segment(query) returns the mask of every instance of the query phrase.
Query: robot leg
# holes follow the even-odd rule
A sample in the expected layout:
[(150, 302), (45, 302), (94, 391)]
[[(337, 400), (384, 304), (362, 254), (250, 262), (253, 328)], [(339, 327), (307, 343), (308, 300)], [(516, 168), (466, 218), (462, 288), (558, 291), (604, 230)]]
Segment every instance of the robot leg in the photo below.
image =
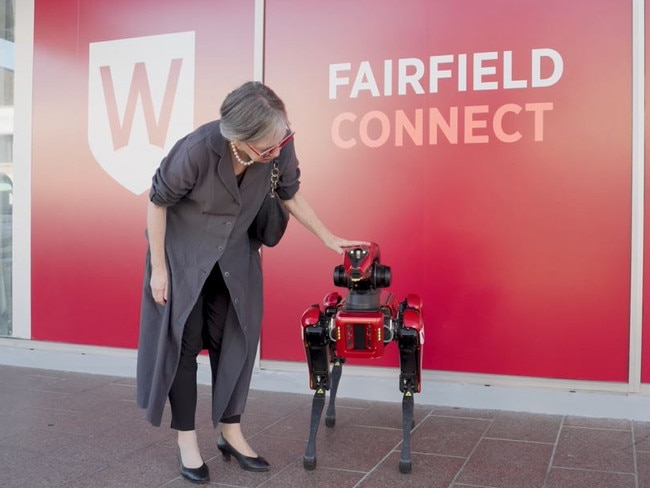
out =
[(317, 462), (316, 457), (316, 438), (322, 412), (325, 402), (325, 390), (319, 388), (315, 393), (313, 399), (310, 426), (310, 433), (308, 443), (303, 458), (303, 467), (307, 470), (315, 470)]
[(330, 396), (327, 410), (326, 412), (325, 425), (330, 428), (334, 427), (336, 422), (335, 405), (336, 396), (342, 372), (342, 365), (345, 361), (345, 358), (337, 357), (334, 351), (333, 356), (333, 364), (331, 374), (332, 379), (331, 383)]
[(309, 370), (310, 388), (316, 390), (313, 399), (310, 426), (310, 435), (303, 459), (303, 465), (306, 470), (313, 470), (316, 466), (316, 437), (325, 402), (326, 391), (330, 386), (329, 357), (329, 340), (327, 335), (326, 318), (320, 311), (319, 305), (315, 305), (306, 310), (301, 321), (302, 325), (303, 341), (305, 348)]
[(320, 310), (319, 305), (313, 305), (304, 312), (301, 320), (302, 328), (303, 342), (305, 349), (309, 372), (310, 385), (310, 389), (317, 390), (320, 388), (329, 389), (330, 384), (329, 365), (329, 339), (327, 334), (326, 317)]
[(407, 391), (404, 394), (402, 402), (403, 422), (403, 440), (401, 454), (400, 453), (399, 469), (400, 473), (405, 474), (410, 473), (412, 468), (411, 454), (410, 445), (411, 431), (414, 425), (414, 401), (413, 394)]
[(421, 302), (418, 296), (409, 295), (402, 305), (399, 315), (397, 337), (400, 353), (400, 391), (404, 393), (402, 404), (403, 418), (403, 442), (399, 465), (399, 471), (404, 474), (410, 472), (412, 467), (410, 449), (410, 441), (411, 431), (414, 426), (414, 393), (421, 392), (421, 350), (424, 340), (424, 328), (421, 315)]
[(421, 314), (421, 300), (415, 295), (409, 295), (405, 301), (400, 305), (400, 310), (398, 316), (396, 338), (400, 352), (400, 392), (408, 392), (417, 393), (421, 391), (421, 349), (424, 343), (424, 326)]

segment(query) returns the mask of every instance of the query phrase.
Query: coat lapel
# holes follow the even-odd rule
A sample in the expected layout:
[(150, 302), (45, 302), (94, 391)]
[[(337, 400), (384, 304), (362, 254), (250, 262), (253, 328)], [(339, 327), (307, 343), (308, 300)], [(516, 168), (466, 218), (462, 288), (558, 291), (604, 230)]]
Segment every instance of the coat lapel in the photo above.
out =
[(237, 202), (241, 203), (241, 199), (239, 190), (233, 168), (232, 160), (232, 156), (230, 152), (230, 147), (228, 141), (219, 134), (210, 141), (214, 151), (219, 155), (219, 159), (217, 163), (217, 172), (220, 179), (224, 186)]
[(238, 186), (232, 163), (232, 155), (229, 143), (226, 139), (222, 137), (218, 129), (212, 136), (209, 141), (210, 146), (219, 156), (217, 172), (223, 184), (237, 202), (241, 203), (241, 193), (250, 188), (257, 188), (261, 179), (268, 179), (270, 184), (270, 172), (272, 167), (272, 163), (258, 164), (251, 165), (247, 170), (240, 187)]
[(240, 203), (240, 194), (233, 168), (231, 159), (226, 154), (219, 159), (217, 171), (219, 176), (224, 186), (231, 194), (236, 201)]
[(246, 174), (242, 182), (240, 189), (242, 193), (246, 191), (249, 187), (257, 188), (261, 180), (269, 178), (269, 186), (270, 184), (270, 175), (271, 163), (259, 164), (260, 163), (251, 165), (246, 171)]

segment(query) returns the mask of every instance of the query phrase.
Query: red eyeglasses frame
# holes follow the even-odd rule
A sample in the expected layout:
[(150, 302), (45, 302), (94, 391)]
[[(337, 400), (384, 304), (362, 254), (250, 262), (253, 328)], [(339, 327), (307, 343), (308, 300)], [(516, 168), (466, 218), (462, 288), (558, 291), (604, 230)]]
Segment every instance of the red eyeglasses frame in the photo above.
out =
[(269, 148), (265, 150), (260, 153), (260, 152), (248, 143), (246, 144), (255, 154), (258, 158), (265, 158), (269, 154), (277, 149), (281, 149), (285, 146), (292, 140), (295, 135), (295, 131), (291, 131), (289, 134), (276, 145)]

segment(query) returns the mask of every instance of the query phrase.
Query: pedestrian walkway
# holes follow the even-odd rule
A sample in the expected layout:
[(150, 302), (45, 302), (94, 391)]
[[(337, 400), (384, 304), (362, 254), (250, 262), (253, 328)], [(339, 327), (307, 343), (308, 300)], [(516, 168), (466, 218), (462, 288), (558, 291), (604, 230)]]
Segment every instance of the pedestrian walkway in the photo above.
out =
[[(251, 445), (272, 464), (267, 473), (244, 472), (234, 460), (225, 463), (216, 447), (217, 433), (210, 422), (210, 386), (200, 385), (197, 427), (201, 448), (211, 473), (211, 486), (246, 488), (396, 488), (650, 488), (650, 423), (645, 422), (451, 408), (416, 404), (415, 425), (412, 435), (413, 472), (400, 475), (398, 468), (402, 437), (400, 404), (339, 398), (335, 428), (327, 428), (322, 421), (317, 440), (317, 469), (306, 472), (301, 463), (308, 436), (312, 395), (252, 390), (242, 425)], [(165, 415), (162, 428), (151, 427), (135, 404), (134, 379), (0, 365), (0, 488), (193, 487), (180, 477), (174, 433), (169, 429), (169, 410)]]

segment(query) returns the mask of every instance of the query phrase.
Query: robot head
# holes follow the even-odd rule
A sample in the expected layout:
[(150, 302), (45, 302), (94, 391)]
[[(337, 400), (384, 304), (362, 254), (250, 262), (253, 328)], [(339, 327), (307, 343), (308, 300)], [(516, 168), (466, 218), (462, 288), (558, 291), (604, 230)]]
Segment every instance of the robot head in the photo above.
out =
[(391, 280), (390, 267), (380, 264), (380, 251), (378, 245), (373, 242), (368, 245), (362, 245), (345, 249), (343, 265), (336, 266), (334, 270), (334, 285), (340, 287), (345, 287), (351, 290), (367, 290), (388, 287)]

